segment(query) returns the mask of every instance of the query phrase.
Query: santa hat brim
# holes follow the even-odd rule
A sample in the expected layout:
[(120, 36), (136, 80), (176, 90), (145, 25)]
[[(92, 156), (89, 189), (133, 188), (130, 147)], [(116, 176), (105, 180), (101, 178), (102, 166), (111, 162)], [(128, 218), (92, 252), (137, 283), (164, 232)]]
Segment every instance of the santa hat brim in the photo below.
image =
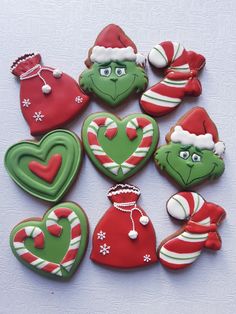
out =
[(212, 134), (209, 133), (197, 135), (189, 132), (190, 131), (185, 130), (180, 126), (175, 126), (174, 130), (171, 135), (170, 138), (172, 142), (176, 143), (180, 143), (184, 145), (192, 145), (199, 148), (200, 149), (206, 149), (211, 150), (216, 154), (222, 157), (225, 151), (225, 146), (224, 142), (219, 141), (215, 143), (213, 140)]
[(90, 59), (93, 64), (94, 62), (101, 63), (106, 63), (114, 61), (114, 62), (121, 61), (131, 61), (135, 62), (139, 65), (144, 66), (145, 64), (145, 58), (142, 54), (136, 53), (135, 53), (133, 48), (129, 46), (130, 47), (120, 48), (114, 48), (108, 47), (108, 48), (101, 46), (94, 46), (92, 50), (92, 52), (90, 56)]

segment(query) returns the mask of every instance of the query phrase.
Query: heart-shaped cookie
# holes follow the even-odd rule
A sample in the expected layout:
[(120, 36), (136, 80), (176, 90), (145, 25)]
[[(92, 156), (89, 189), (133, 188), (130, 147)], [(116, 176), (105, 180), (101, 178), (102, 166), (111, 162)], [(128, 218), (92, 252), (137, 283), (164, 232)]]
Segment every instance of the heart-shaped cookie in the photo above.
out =
[(62, 198), (74, 180), (78, 172), (82, 157), (82, 151), (79, 138), (72, 132), (65, 130), (55, 130), (45, 135), (39, 142), (29, 141), (22, 141), (10, 147), (6, 153), (5, 158), (5, 165), (11, 177), (19, 186), (32, 195), (41, 199), (52, 202), (55, 202)]
[(112, 114), (106, 113), (97, 113), (89, 116), (84, 122), (82, 130), (82, 137), (84, 146), (87, 153), (94, 165), (104, 174), (115, 181), (120, 182), (135, 174), (147, 161), (150, 158), (154, 151), (158, 141), (159, 135), (158, 127), (154, 119), (144, 114), (132, 114), (121, 120)]
[(69, 202), (65, 202), (57, 205), (47, 211), (43, 218), (36, 218), (28, 219), (15, 226), (10, 235), (10, 243), (12, 251), (19, 261), (29, 268), (44, 276), (60, 279), (67, 279), (71, 277), (77, 268), (82, 259), (87, 247), (88, 235), (89, 231), (87, 218), (83, 210), (77, 204)]

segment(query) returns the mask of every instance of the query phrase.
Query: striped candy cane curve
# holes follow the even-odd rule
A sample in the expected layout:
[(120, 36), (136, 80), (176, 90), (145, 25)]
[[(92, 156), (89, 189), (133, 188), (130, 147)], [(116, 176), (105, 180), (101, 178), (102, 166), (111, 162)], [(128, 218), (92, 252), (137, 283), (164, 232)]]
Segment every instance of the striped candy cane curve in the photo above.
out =
[(108, 127), (104, 135), (111, 139), (118, 133), (117, 124), (110, 118), (104, 117), (93, 119), (88, 128), (87, 134), (88, 138), (88, 142), (92, 151), (99, 162), (108, 170), (117, 176), (120, 168), (125, 175), (127, 173), (136, 166), (144, 159), (148, 152), (152, 143), (153, 135), (153, 126), (151, 122), (147, 119), (142, 117), (133, 119), (127, 123), (126, 129), (126, 133), (130, 140), (133, 140), (137, 135), (137, 129), (140, 128), (143, 130), (143, 136), (141, 141), (139, 145), (129, 158), (120, 164), (116, 163), (112, 158), (107, 155), (100, 144), (98, 140), (98, 132), (100, 127), (104, 126)]
[(199, 71), (205, 64), (205, 59), (203, 56), (192, 51), (186, 51), (182, 45), (176, 42), (166, 41), (155, 46), (149, 53), (149, 60), (152, 65), (157, 68), (163, 68), (168, 67), (165, 72), (165, 76), (163, 80), (159, 82), (143, 93), (140, 103), (144, 111), (154, 116), (161, 116), (167, 114), (175, 109), (182, 101), (185, 95), (199, 96), (201, 93), (201, 86), (200, 81), (196, 78)]
[(173, 217), (177, 219), (184, 220), (189, 219), (189, 220), (180, 234), (171, 238), (167, 238), (166, 243), (165, 240), (159, 249), (159, 257), (162, 264), (167, 267), (173, 269), (181, 269), (186, 267), (193, 263), (199, 256), (203, 248), (206, 247), (215, 250), (221, 249), (221, 240), (216, 230), (219, 223), (225, 215), (225, 211), (217, 205), (211, 203), (207, 203), (199, 194), (192, 192), (181, 192), (171, 197), (167, 204), (167, 212)]
[(62, 271), (61, 273), (60, 265), (56, 263), (53, 263), (38, 257), (32, 253), (26, 248), (24, 243), (27, 238), (33, 238), (34, 242), (34, 247), (40, 249), (44, 248), (44, 235), (43, 231), (39, 228), (37, 227), (29, 226), (19, 230), (14, 236), (13, 245), (16, 251), (16, 252), (20, 257), (23, 260), (27, 263), (37, 268), (38, 269), (55, 275), (62, 276)]
[(74, 263), (79, 249), (81, 237), (81, 234), (80, 221), (78, 217), (73, 210), (72, 210), (68, 208), (58, 208), (53, 211), (48, 215), (46, 223), (46, 226), (48, 230), (52, 235), (60, 237), (59, 236), (61, 235), (62, 227), (57, 223), (61, 218), (65, 218), (68, 220), (71, 229), (70, 242), (68, 249), (60, 264), (68, 273), (72, 267)]

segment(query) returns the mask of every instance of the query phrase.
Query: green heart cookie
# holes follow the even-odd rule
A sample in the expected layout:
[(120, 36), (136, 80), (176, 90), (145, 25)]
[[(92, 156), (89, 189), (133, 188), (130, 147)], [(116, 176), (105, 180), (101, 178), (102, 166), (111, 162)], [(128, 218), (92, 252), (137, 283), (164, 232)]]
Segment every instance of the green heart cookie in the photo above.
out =
[(65, 130), (55, 130), (45, 135), (39, 142), (29, 141), (23, 141), (13, 145), (8, 150), (5, 155), (5, 166), (12, 179), (22, 188), (27, 192), (34, 196), (47, 201), (55, 202), (62, 198), (74, 180), (78, 172), (81, 163), (82, 155), (82, 151), (79, 138), (72, 132)]
[(10, 244), (13, 252), (17, 259), (29, 268), (44, 276), (59, 279), (68, 279), (73, 275), (82, 259), (87, 247), (88, 235), (89, 231), (87, 218), (84, 212), (76, 203), (66, 202), (57, 205), (47, 211), (43, 218), (36, 218), (28, 219), (15, 226), (10, 235)]
[(120, 182), (135, 174), (139, 170), (140, 170), (151, 156), (154, 151), (158, 141), (159, 135), (158, 127), (154, 119), (144, 114), (132, 114), (121, 120), (112, 114), (106, 113), (97, 113), (89, 116), (84, 122), (82, 130), (82, 137), (84, 146), (87, 153), (94, 165), (104, 174), (115, 181)]

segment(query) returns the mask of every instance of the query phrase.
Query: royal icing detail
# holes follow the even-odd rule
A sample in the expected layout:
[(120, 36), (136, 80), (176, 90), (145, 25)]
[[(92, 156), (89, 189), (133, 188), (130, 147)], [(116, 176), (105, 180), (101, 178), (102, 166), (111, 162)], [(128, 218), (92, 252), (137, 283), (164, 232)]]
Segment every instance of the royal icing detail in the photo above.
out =
[(164, 79), (153, 86), (143, 93), (140, 103), (143, 110), (149, 114), (155, 116), (161, 116), (169, 113), (176, 109), (176, 108), (182, 101), (186, 95), (199, 96), (202, 90), (200, 81), (197, 77), (199, 71), (205, 66), (205, 59), (203, 56), (192, 51), (186, 51), (182, 45), (176, 42), (166, 41), (157, 45), (150, 51), (148, 59), (151, 64), (152, 65), (157, 68), (167, 68), (164, 73)]
[(94, 262), (108, 266), (120, 268), (129, 268), (145, 266), (157, 262), (155, 232), (151, 221), (142, 208), (137, 205), (137, 201), (140, 195), (140, 191), (137, 187), (127, 184), (118, 184), (109, 189), (107, 196), (111, 201), (113, 205), (109, 208), (99, 222), (94, 231), (91, 258)]
[(167, 208), (168, 214), (176, 219), (183, 220), (188, 220), (184, 227), (182, 228), (176, 233), (164, 240), (158, 250), (159, 258), (161, 263), (168, 268), (175, 269), (180, 269), (185, 268), (193, 263), (200, 255), (204, 247), (205, 248), (215, 250), (219, 250), (221, 247), (221, 239), (217, 231), (218, 226), (224, 218), (226, 214), (223, 208), (215, 204), (206, 202), (198, 193), (192, 192), (180, 192), (171, 197), (167, 203)]
[(98, 36), (93, 47), (89, 50), (87, 59), (85, 63), (88, 69), (81, 74), (79, 81), (81, 86), (85, 92), (89, 92), (94, 94), (111, 106), (116, 106), (118, 105), (131, 94), (135, 92), (142, 92), (145, 88), (147, 84), (147, 77), (144, 69), (145, 61), (145, 57), (137, 52), (137, 47), (118, 25), (110, 24), (104, 28)]
[[(81, 261), (87, 246), (88, 232), (88, 226), (87, 219), (82, 209), (77, 205), (73, 203), (62, 203), (49, 210), (42, 219), (35, 220), (35, 219), (24, 221), (16, 226), (11, 233), (11, 244), (12, 250), (16, 257), (27, 266), (32, 269), (43, 275), (65, 279), (71, 277)], [(58, 222), (67, 220), (67, 227), (62, 227)], [(33, 246), (31, 246), (26, 242), (28, 238), (32, 238), (34, 242)], [(69, 244), (67, 240), (67, 234), (69, 234)], [(65, 251), (64, 255), (61, 254)]]
[(80, 140), (74, 133), (66, 130), (57, 130), (49, 133), (42, 138), (39, 142), (31, 141), (22, 141), (10, 147), (5, 154), (5, 166), (12, 179), (24, 190), (34, 196), (47, 201), (55, 202), (63, 197), (73, 182), (78, 172), (82, 160), (82, 154)]
[(84, 110), (89, 100), (89, 96), (83, 93), (75, 80), (60, 70), (41, 65), (41, 57), (39, 53), (31, 53), (18, 58), (13, 64), (10, 71), (20, 79), (20, 100), (22, 113), (30, 128), (31, 134), (34, 136), (41, 135), (58, 128), (69, 122)]
[[(130, 115), (121, 121), (111, 114), (105, 113), (99, 113), (88, 117), (84, 123), (82, 135), (86, 151), (94, 164), (104, 173), (116, 181), (121, 181), (133, 174), (137, 172), (140, 167), (144, 164), (151, 155), (155, 147), (158, 140), (158, 131), (156, 123), (152, 118), (142, 114)], [(103, 145), (108, 140), (110, 147), (114, 147), (115, 154), (111, 157), (111, 156)], [(126, 145), (133, 146), (133, 152), (129, 153), (128, 158), (123, 157), (123, 161), (118, 161), (124, 156), (127, 149)], [(121, 126), (125, 128), (125, 135), (120, 134), (122, 130)], [(137, 134), (139, 129), (141, 129), (142, 135)], [(114, 145), (112, 144), (114, 140)]]
[(204, 108), (199, 107), (195, 107), (184, 115), (170, 131), (166, 137), (167, 144), (160, 147), (156, 152), (155, 159), (157, 166), (171, 177), (181, 186), (185, 188), (198, 184), (208, 179), (213, 179), (219, 177), (224, 171), (224, 164), (223, 157), (225, 149), (225, 144), (219, 140), (217, 128), (209, 116)]

